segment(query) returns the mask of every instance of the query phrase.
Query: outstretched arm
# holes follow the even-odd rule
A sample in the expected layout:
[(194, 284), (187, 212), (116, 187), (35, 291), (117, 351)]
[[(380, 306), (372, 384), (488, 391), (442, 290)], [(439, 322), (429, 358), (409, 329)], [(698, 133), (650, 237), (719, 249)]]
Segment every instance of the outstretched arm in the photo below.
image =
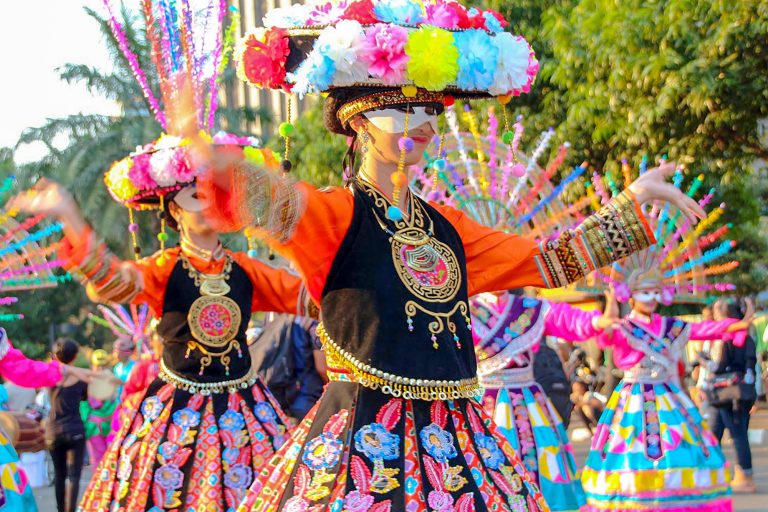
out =
[(528, 238), (502, 232), (480, 225), (459, 211), (447, 206), (434, 205), (456, 228), (463, 240), (469, 278), (469, 294), (527, 286), (555, 288), (563, 286), (582, 278), (592, 271), (610, 264), (655, 243), (653, 234), (639, 205), (656, 200), (669, 201), (679, 208), (683, 215), (692, 219), (704, 216), (704, 212), (696, 202), (665, 180), (675, 171), (675, 164), (666, 164), (645, 173), (620, 194), (575, 229), (566, 231), (558, 237), (539, 244)]
[(92, 372), (79, 368), (63, 365), (57, 361), (43, 362), (29, 359), (19, 350), (13, 347), (4, 329), (0, 327), (0, 375), (19, 386), (30, 388), (47, 387), (53, 387), (63, 380), (64, 376), (69, 373), (81, 380), (87, 381), (91, 378)]
[(74, 199), (68, 191), (58, 183), (42, 178), (33, 188), (16, 196), (10, 202), (8, 207), (30, 214), (43, 214), (55, 217), (62, 223), (64, 235), (58, 256), (65, 262), (63, 266), (85, 286), (89, 296), (93, 301), (123, 303), (135, 301), (140, 302), (148, 302), (153, 311), (158, 311), (162, 303), (161, 283), (157, 282), (159, 275), (156, 258), (150, 258), (136, 262), (123, 261), (115, 256), (87, 223)]

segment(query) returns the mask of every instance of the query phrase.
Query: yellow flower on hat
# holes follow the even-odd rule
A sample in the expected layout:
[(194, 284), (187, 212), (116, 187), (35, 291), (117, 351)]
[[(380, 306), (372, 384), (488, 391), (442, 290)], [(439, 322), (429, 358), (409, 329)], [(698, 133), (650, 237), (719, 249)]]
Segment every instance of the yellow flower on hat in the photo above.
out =
[(123, 201), (127, 201), (134, 197), (140, 191), (134, 185), (130, 178), (129, 173), (133, 165), (133, 160), (129, 157), (118, 161), (113, 164), (105, 176), (105, 181), (107, 186), (114, 196)]
[(459, 69), (458, 62), (458, 50), (454, 43), (454, 35), (446, 30), (428, 26), (424, 26), (418, 30), (410, 32), (408, 41), (405, 46), (405, 51), (409, 58), (407, 66), (407, 75), (416, 85), (430, 91), (441, 91), (457, 79)]

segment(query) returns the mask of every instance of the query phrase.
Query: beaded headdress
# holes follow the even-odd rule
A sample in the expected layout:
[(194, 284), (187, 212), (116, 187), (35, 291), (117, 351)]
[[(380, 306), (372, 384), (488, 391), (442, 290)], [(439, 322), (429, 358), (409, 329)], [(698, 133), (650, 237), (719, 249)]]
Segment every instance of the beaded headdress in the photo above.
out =
[(136, 350), (138, 356), (151, 352), (151, 346), (149, 342), (152, 330), (152, 318), (147, 304), (135, 305), (130, 306), (114, 305), (110, 307), (103, 305), (98, 305), (99, 315), (91, 314), (90, 319), (96, 323), (111, 330), (116, 338), (116, 345), (122, 345), (129, 346)]
[[(59, 222), (49, 223), (45, 215), (36, 215), (22, 219), (16, 217), (18, 212), (3, 207), (0, 213), (0, 291), (3, 295), (0, 299), (0, 308), (6, 308), (17, 303), (19, 297), (4, 295), (10, 292), (14, 292), (56, 287), (60, 283), (70, 281), (72, 276), (67, 273), (54, 273), (62, 264), (61, 260), (54, 258), (59, 246), (58, 238), (63, 227)], [(15, 183), (15, 177), (7, 177), (0, 184), (0, 204), (5, 204), (10, 195)], [(25, 315), (0, 309), (0, 324), (23, 319)]]
[[(223, 132), (214, 132), (220, 82), (232, 52), (235, 28), (240, 20), (236, 8), (228, 6), (227, 0), (141, 0), (144, 39), (149, 49), (152, 66), (149, 73), (142, 68), (138, 57), (130, 46), (125, 28), (116, 17), (110, 0), (104, 0), (108, 15), (108, 23), (123, 55), (127, 60), (151, 111), (164, 131), (157, 140), (138, 148), (130, 155), (113, 163), (104, 176), (105, 183), (113, 199), (129, 208), (134, 249), (138, 252), (132, 210), (164, 209), (167, 197), (193, 183), (204, 170), (204, 166), (194, 160), (192, 133), (196, 140), (227, 152), (233, 152), (244, 161), (256, 165), (278, 165), (271, 151), (259, 149), (260, 141), (253, 137), (241, 137)], [(165, 238), (165, 223), (161, 217), (161, 232), (158, 236), (163, 249)], [(230, 26), (225, 29), (225, 20), (229, 16)]]
[[(669, 304), (676, 302), (710, 302), (713, 293), (733, 290), (735, 285), (725, 282), (712, 282), (710, 277), (726, 274), (738, 266), (738, 261), (719, 261), (737, 245), (734, 240), (724, 239), (731, 225), (717, 225), (724, 211), (724, 203), (710, 210), (706, 218), (694, 226), (673, 206), (666, 203), (655, 203), (650, 207), (648, 218), (656, 239), (656, 244), (615, 264), (610, 269), (598, 270), (577, 286), (580, 290), (600, 293), (611, 284), (615, 288), (617, 299), (622, 302), (628, 301), (633, 291), (651, 288), (662, 290), (662, 303)], [(618, 188), (614, 182), (595, 176), (593, 182), (602, 202), (606, 203)], [(689, 197), (697, 197), (703, 181), (703, 176), (699, 175), (690, 184), (686, 192)], [(629, 162), (623, 161), (621, 166), (624, 182), (631, 182), (633, 172)], [(715, 190), (711, 189), (697, 201), (703, 208), (713, 200)], [(674, 175), (673, 183), (679, 188), (683, 187), (684, 176), (679, 168)], [(647, 166), (647, 159), (643, 158), (639, 165), (639, 172), (644, 173)]]
[[(326, 105), (326, 124), (331, 131), (353, 136), (348, 123), (356, 114), (392, 106), (409, 106), (429, 104), (452, 105), (456, 97), (466, 99), (499, 97), (504, 104), (513, 96), (529, 91), (538, 70), (538, 63), (531, 47), (524, 38), (504, 31), (508, 23), (497, 11), (466, 7), (455, 0), (338, 0), (316, 2), (272, 10), (264, 18), (264, 27), (253, 30), (240, 40), (235, 53), (239, 76), (251, 85), (303, 95), (314, 93), (330, 93)], [(391, 219), (402, 219), (402, 213), (397, 206), (402, 185), (407, 181), (403, 167), (404, 155), (413, 149), (413, 142), (408, 136), (408, 114), (400, 143), (400, 164), (392, 179), (394, 185), (393, 202), (386, 215)], [(283, 124), (280, 135), (286, 136), (293, 126)], [(345, 94), (364, 89), (364, 94)]]

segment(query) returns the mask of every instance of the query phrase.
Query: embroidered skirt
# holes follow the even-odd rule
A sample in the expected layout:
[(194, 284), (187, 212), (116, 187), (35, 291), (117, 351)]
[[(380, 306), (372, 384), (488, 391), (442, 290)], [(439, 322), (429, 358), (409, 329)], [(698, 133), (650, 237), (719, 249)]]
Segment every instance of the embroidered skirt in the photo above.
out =
[(254, 477), (287, 438), (287, 419), (273, 398), (260, 381), (245, 389), (206, 395), (191, 393), (157, 378), (134, 408), (124, 407), (122, 426), (91, 479), (79, 507), (81, 512), (190, 511), (233, 511), (242, 500)]
[(19, 458), (17, 453), (3, 431), (0, 428), (0, 512), (13, 512), (17, 511), (32, 512), (37, 512), (37, 508), (31, 487), (25, 473), (19, 466)]
[(730, 494), (730, 472), (717, 440), (707, 427), (695, 406), (676, 384), (628, 382), (622, 381), (612, 395), (599, 421), (582, 476), (582, 481), (587, 497), (589, 511), (636, 512), (656, 511), (673, 512), (729, 512), (733, 509)]
[(494, 400), (493, 391), (486, 394), (486, 407), (492, 415), (499, 432), (504, 435), (517, 453), (528, 471), (537, 478), (537, 483), (551, 511), (575, 511), (585, 504), (585, 500), (572, 448), (570, 444), (561, 418), (545, 393), (538, 384), (533, 384), (499, 390)]
[(524, 469), (510, 444), (504, 440), (477, 401), (466, 399), (436, 401), (408, 400), (389, 396), (354, 383), (337, 381), (329, 384), (322, 398), (257, 478), (238, 511), (335, 512), (438, 511), (442, 512), (499, 511), (517, 512), (548, 510), (533, 480)]

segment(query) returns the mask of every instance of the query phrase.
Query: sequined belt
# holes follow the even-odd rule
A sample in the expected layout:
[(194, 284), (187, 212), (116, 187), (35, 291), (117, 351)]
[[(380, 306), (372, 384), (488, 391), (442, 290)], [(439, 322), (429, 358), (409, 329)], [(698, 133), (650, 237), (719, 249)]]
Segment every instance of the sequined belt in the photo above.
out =
[(192, 394), (199, 394), (205, 396), (213, 394), (220, 394), (226, 392), (233, 392), (242, 389), (247, 389), (254, 385), (258, 379), (255, 369), (250, 369), (248, 373), (242, 377), (236, 379), (214, 382), (198, 382), (187, 379), (174, 372), (166, 366), (165, 361), (161, 359), (160, 364), (160, 371), (158, 377), (165, 382), (177, 388), (188, 392)]
[(670, 373), (667, 369), (660, 367), (655, 367), (651, 368), (645, 367), (637, 367), (637, 366), (625, 371), (623, 379), (625, 382), (636, 383), (655, 383), (670, 382)]
[(490, 374), (480, 376), (480, 384), (483, 388), (490, 389), (499, 389), (532, 385), (535, 381), (532, 366), (519, 368), (498, 370)]
[(430, 380), (398, 376), (376, 369), (360, 361), (347, 351), (338, 346), (329, 336), (322, 323), (319, 323), (316, 332), (322, 343), (329, 369), (328, 374), (329, 380), (338, 381), (354, 382), (371, 389), (378, 390), (385, 394), (406, 399), (417, 399), (430, 401), (477, 397), (481, 391), (477, 377), (459, 380)]

